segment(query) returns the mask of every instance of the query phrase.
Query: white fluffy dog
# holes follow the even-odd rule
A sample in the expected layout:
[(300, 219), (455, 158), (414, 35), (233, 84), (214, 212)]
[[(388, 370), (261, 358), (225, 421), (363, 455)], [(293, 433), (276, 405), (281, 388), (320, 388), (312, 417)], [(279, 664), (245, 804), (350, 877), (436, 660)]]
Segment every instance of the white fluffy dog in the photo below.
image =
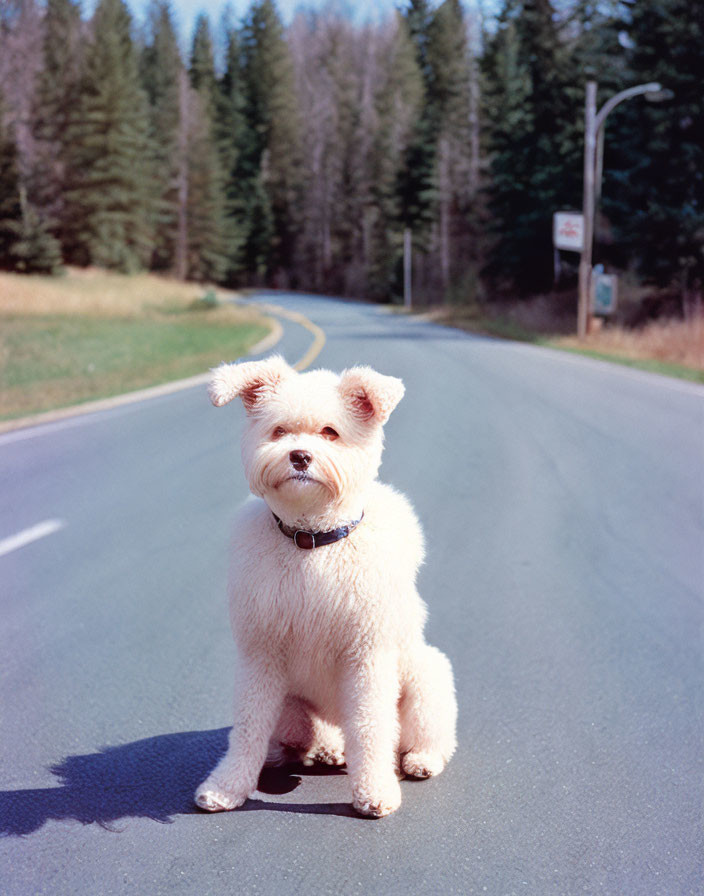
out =
[(423, 536), (412, 508), (404, 497), (376, 479), (382, 453), (384, 424), (404, 393), (403, 382), (365, 367), (351, 368), (338, 376), (323, 369), (299, 375), (278, 356), (264, 361), (223, 365), (215, 370), (209, 391), (214, 404), (221, 407), (239, 395), (249, 416), (241, 452), (251, 492), (263, 500), (247, 502), (239, 515), (233, 539), (230, 584), (230, 613), (237, 651), (235, 718), (227, 753), (195, 794), (196, 805), (208, 811), (230, 810), (241, 805), (254, 793), (264, 761), (275, 764), (293, 751), (309, 765), (314, 760), (347, 765), (355, 810), (376, 818), (393, 812), (402, 803), (398, 773), (422, 779), (440, 773), (455, 750), (456, 704), (451, 666), (444, 654), (426, 643), (422, 634), (427, 611), (415, 587), (416, 574), (423, 557)]

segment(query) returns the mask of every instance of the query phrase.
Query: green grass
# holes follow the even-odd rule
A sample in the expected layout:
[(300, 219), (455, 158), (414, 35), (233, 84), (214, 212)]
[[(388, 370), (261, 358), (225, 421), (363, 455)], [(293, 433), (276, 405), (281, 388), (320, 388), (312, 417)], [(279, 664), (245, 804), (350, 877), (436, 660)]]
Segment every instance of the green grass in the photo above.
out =
[(636, 359), (610, 353), (566, 346), (554, 342), (548, 339), (541, 342), (541, 344), (564, 351), (578, 354), (598, 360), (606, 361), (645, 371), (673, 377), (699, 383), (704, 383), (704, 371), (671, 362), (667, 362), (654, 359)]
[(152, 312), (142, 316), (93, 316), (78, 314), (2, 315), (0, 330), (0, 419), (7, 419), (105, 397), (201, 373), (223, 360), (233, 360), (266, 335), (269, 328), (257, 321), (239, 319), (235, 309), (200, 310)]
[(602, 351), (568, 345), (557, 339), (530, 331), (514, 322), (503, 319), (487, 320), (482, 328), (489, 334), (503, 338), (526, 342), (576, 354), (645, 371), (687, 380), (693, 382), (704, 383), (704, 371), (673, 362), (659, 360), (654, 358), (635, 358), (621, 355), (617, 352)]

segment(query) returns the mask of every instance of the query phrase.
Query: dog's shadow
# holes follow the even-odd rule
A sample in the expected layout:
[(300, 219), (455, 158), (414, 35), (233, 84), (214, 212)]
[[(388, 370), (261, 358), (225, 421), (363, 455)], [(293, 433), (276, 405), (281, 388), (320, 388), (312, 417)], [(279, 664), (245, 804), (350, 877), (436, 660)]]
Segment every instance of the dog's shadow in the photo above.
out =
[[(193, 805), (193, 794), (198, 784), (205, 779), (227, 748), (228, 728), (160, 735), (87, 755), (69, 756), (51, 770), (62, 786), (50, 788), (0, 791), (0, 836), (20, 836), (33, 833), (49, 820), (75, 820), (84, 824), (96, 823), (110, 830), (121, 831), (120, 821), (132, 818), (147, 818), (160, 823), (171, 823), (177, 815), (203, 813)], [(302, 775), (346, 774), (343, 769), (317, 765), (310, 768), (297, 763), (280, 768), (267, 768), (262, 771), (258, 787), (260, 793), (278, 795), (290, 793), (300, 784)], [(237, 811), (267, 810), (355, 816), (349, 804), (297, 804), (251, 799)]]

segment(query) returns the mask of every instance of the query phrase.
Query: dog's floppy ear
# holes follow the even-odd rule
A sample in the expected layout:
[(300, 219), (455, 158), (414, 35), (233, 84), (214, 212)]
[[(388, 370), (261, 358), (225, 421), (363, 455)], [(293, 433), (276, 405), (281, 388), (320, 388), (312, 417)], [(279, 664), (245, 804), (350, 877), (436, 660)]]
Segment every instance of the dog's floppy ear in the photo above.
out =
[(385, 424), (394, 409), (404, 395), (405, 389), (402, 381), (395, 377), (383, 375), (368, 367), (356, 367), (343, 371), (340, 380), (339, 389), (345, 403), (352, 414), (361, 421)]
[(220, 407), (240, 396), (247, 412), (252, 414), (259, 404), (276, 391), (279, 384), (282, 380), (294, 374), (293, 370), (280, 355), (276, 355), (262, 361), (237, 363), (225, 363), (212, 370), (213, 375), (209, 385), (210, 399), (215, 406)]

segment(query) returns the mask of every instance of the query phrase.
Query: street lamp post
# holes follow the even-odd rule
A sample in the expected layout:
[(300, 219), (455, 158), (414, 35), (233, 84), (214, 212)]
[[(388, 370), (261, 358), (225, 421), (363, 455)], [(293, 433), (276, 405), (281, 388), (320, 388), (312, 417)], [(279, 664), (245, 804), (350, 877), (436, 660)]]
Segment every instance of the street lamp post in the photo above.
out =
[(644, 94), (662, 94), (662, 86), (655, 82), (639, 85), (620, 92), (607, 101), (597, 114), (596, 107), (597, 84), (593, 80), (586, 83), (583, 200), (583, 245), (579, 269), (578, 320), (578, 335), (580, 339), (588, 335), (590, 324), (590, 288), (592, 264), (592, 251), (594, 227), (597, 155), (597, 144), (601, 145), (604, 123), (607, 116), (618, 104), (633, 97)]

